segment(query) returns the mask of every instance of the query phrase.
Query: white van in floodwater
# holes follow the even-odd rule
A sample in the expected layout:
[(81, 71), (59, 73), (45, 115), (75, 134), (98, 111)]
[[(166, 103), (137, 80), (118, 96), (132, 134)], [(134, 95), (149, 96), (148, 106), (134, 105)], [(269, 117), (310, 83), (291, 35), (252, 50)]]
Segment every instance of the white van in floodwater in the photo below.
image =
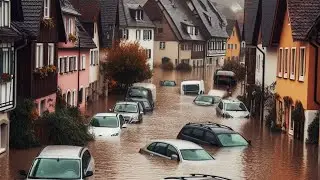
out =
[(202, 80), (189, 80), (187, 81), (182, 81), (181, 84), (181, 89), (180, 91), (182, 95), (191, 94), (196, 94), (194, 95), (200, 94), (204, 94), (205, 90), (204, 85), (204, 81)]
[(156, 86), (154, 84), (150, 83), (134, 83), (132, 87), (141, 87), (151, 90), (152, 94), (152, 97), (155, 104), (156, 101)]

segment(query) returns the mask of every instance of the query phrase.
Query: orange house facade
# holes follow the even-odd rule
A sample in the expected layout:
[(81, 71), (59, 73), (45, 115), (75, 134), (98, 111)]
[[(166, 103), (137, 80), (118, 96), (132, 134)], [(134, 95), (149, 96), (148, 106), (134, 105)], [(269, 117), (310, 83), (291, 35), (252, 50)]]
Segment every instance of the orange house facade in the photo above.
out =
[[(318, 65), (320, 49), (308, 38), (304, 40), (295, 38), (294, 35), (298, 28), (296, 23), (292, 23), (295, 21), (294, 17), (290, 18), (289, 14), (294, 14), (295, 8), (290, 8), (290, 3), (288, 9), (287, 7), (282, 20), (283, 20), (282, 29), (280, 33), (278, 48), (276, 83), (277, 102), (277, 123), (281, 125), (283, 130), (285, 130), (288, 134), (292, 135), (297, 139), (305, 141), (307, 137), (307, 130), (309, 125), (314, 119), (317, 113), (320, 109), (320, 106), (317, 102), (317, 97), (320, 97), (320, 89), (316, 90), (320, 83), (318, 76), (319, 72), (315, 72), (316, 65), (317, 67)], [(293, 121), (293, 111), (296, 106), (296, 102), (301, 102), (304, 109), (304, 114), (305, 118), (300, 121)], [(316, 52), (317, 48), (319, 52)]]
[(229, 36), (228, 41), (227, 39), (226, 56), (226, 60), (239, 60), (240, 54), (241, 44), (241, 37), (239, 28), (238, 24), (236, 20), (228, 20), (228, 23), (227, 32)]

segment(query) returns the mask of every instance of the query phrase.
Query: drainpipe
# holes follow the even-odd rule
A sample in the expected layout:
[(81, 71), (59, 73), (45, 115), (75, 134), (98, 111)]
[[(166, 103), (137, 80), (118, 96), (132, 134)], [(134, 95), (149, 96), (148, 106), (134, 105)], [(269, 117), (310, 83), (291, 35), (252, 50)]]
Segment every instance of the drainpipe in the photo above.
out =
[(15, 47), (15, 54), (14, 52), (15, 58), (14, 56), (15, 60), (15, 65), (14, 65), (15, 67), (14, 72), (15, 70), (14, 76), (15, 74), (14, 81), (14, 96), (13, 94), (14, 102), (14, 106), (11, 108), (5, 111), (6, 112), (8, 112), (15, 109), (17, 105), (17, 74), (16, 76), (17, 72), (17, 51), (25, 47), (25, 45), (26, 47), (28, 42), (26, 38), (24, 38), (24, 44), (21, 44), (23, 45), (17, 47), (16, 49)]
[(180, 48), (181, 42), (179, 40), (178, 47), (178, 59), (177, 66), (179, 64), (180, 58)]
[(207, 41), (204, 42), (204, 46), (203, 49), (204, 47), (203, 53), (204, 51), (203, 64), (203, 81), (205, 78), (205, 69), (206, 65), (205, 67), (206, 53), (206, 49), (207, 45), (206, 47)]
[(309, 43), (315, 48), (315, 63), (314, 76), (315, 74), (314, 83), (314, 102), (318, 105), (320, 105), (320, 102), (318, 100), (317, 95), (318, 87), (317, 89), (318, 81), (318, 75), (317, 77), (318, 69), (318, 61), (319, 55), (318, 51), (319, 47), (318, 49), (319, 43), (317, 42), (314, 43), (312, 42)]
[[(78, 76), (77, 79), (77, 107), (80, 108), (79, 98), (80, 82), (80, 64), (81, 52), (80, 45), (81, 47), (80, 42), (80, 37), (78, 34), (78, 62), (77, 66), (78, 64), (77, 71), (78, 69), (77, 76)], [(82, 97), (83, 99), (83, 96)]]

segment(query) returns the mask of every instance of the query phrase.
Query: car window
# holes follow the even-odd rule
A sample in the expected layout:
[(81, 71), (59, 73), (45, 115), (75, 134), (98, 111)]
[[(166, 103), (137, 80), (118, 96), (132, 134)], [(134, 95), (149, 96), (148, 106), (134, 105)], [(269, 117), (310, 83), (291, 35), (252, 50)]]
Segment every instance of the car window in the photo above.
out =
[(118, 118), (119, 117), (113, 116), (94, 116), (91, 121), (90, 124), (91, 126), (96, 127), (102, 127), (115, 128), (119, 127)]
[(146, 148), (150, 151), (153, 151), (154, 146), (155, 148), (156, 143), (152, 143)]
[(121, 126), (122, 127), (125, 121), (122, 115), (119, 115), (120, 122)]
[(223, 103), (221, 101), (218, 106), (219, 109), (223, 110)]
[(227, 103), (226, 106), (226, 111), (246, 111), (246, 108), (244, 104), (240, 102), (241, 103)]
[(166, 156), (167, 154), (167, 148), (168, 144), (162, 143), (157, 143), (153, 150), (153, 152), (155, 152), (162, 155)]
[(114, 112), (122, 112), (133, 113), (137, 113), (138, 111), (138, 106), (135, 104), (116, 104), (114, 110)]
[(141, 113), (143, 110), (143, 108), (140, 102), (138, 103), (139, 107)]
[(214, 96), (213, 99), (214, 99), (213, 102), (215, 104), (220, 102), (221, 101), (221, 97), (217, 96)]
[(177, 151), (173, 146), (169, 145), (168, 144), (167, 152), (167, 156), (170, 157), (172, 157), (170, 156), (174, 154), (178, 156), (178, 152)]
[(191, 135), (192, 131), (192, 129), (190, 128), (184, 128), (182, 132), (184, 135)]
[(196, 138), (200, 140), (203, 140), (205, 138), (203, 137), (204, 131), (200, 129), (194, 129), (192, 133), (192, 135), (195, 139)]
[(248, 142), (239, 134), (220, 134), (219, 133), (218, 138), (223, 146), (247, 146), (248, 144)]
[(204, 140), (209, 143), (216, 145), (217, 145), (217, 143), (215, 135), (211, 132), (206, 131), (205, 134)]
[(84, 176), (86, 172), (88, 168), (88, 166), (89, 164), (91, 159), (91, 155), (89, 151), (87, 150), (83, 153), (82, 160), (82, 172)]

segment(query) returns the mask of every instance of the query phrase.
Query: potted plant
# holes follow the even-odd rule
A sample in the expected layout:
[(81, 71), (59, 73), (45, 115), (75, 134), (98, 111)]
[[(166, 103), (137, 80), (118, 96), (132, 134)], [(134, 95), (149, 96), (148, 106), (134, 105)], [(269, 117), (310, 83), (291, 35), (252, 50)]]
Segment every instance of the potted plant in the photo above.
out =
[(47, 68), (48, 72), (51, 73), (56, 73), (57, 69), (56, 66), (52, 65), (49, 65)]
[(73, 34), (71, 33), (67, 36), (70, 38), (68, 38), (70, 42), (76, 43), (75, 42), (77, 41), (77, 37)]
[(41, 80), (42, 79), (43, 79), (48, 76), (48, 68), (45, 66), (41, 68), (37, 68), (34, 70), (34, 74), (39, 76)]
[(42, 18), (42, 23), (44, 26), (45, 27), (51, 29), (55, 27), (55, 26), (54, 22), (52, 18), (44, 18), (43, 20)]
[(12, 79), (12, 75), (8, 73), (2, 73), (1, 76), (1, 82), (3, 83), (10, 82)]

